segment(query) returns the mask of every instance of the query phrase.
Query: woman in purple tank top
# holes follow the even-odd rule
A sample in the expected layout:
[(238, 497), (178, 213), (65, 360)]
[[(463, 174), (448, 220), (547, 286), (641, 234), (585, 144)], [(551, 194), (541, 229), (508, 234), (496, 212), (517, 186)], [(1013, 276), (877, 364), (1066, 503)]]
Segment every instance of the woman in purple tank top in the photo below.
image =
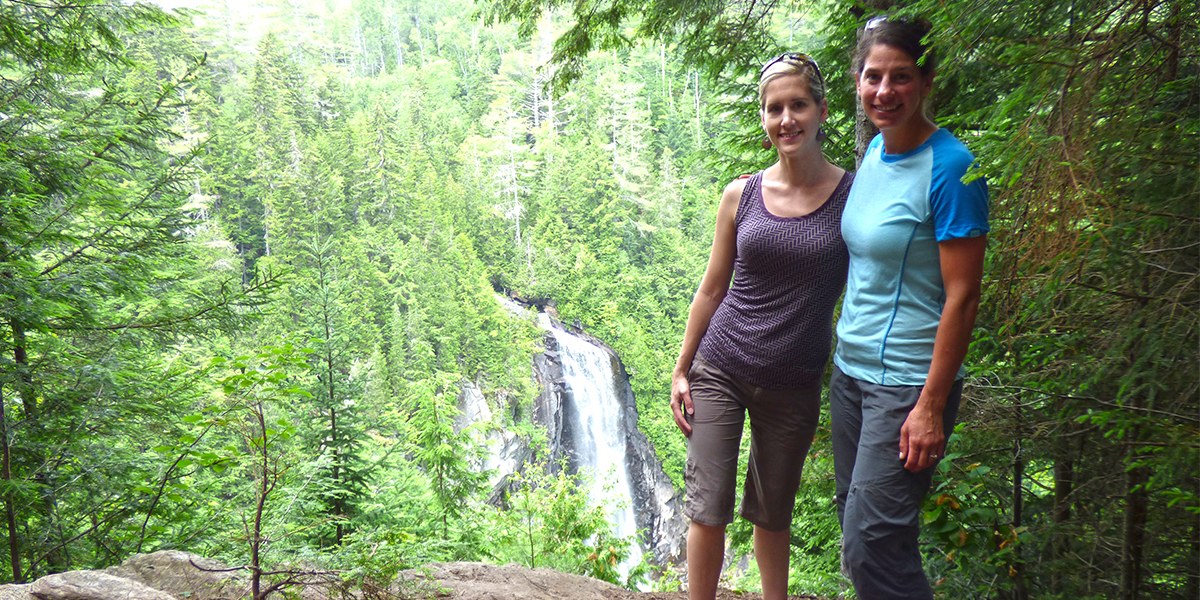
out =
[(685, 512), (691, 521), (687, 541), (689, 600), (714, 599), (724, 554), (725, 527), (733, 520), (739, 448), (744, 419), (750, 415), (751, 447), (740, 514), (754, 525), (754, 549), (761, 575), (764, 600), (784, 600), (787, 590), (791, 515), (805, 457), (815, 432), (820, 404), (820, 385), (831, 346), (833, 307), (845, 283), (848, 255), (840, 234), (840, 220), (853, 176), (825, 160), (821, 151), (822, 125), (828, 115), (823, 78), (815, 62), (805, 54), (789, 53), (768, 61), (759, 74), (760, 115), (769, 146), (776, 147), (778, 162), (748, 178), (738, 178), (725, 188), (719, 204), (715, 234), (708, 265), (691, 306), (678, 360), (672, 376), (671, 406), (676, 423), (688, 439)]

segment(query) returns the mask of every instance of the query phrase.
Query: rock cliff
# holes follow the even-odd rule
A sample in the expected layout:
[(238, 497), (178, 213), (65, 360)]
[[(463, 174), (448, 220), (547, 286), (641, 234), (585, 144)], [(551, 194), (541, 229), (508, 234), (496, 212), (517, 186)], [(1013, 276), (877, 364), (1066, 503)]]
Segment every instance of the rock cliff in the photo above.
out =
[[(635, 397), (629, 383), (630, 375), (614, 351), (599, 340), (574, 327), (567, 327), (548, 315), (543, 315), (542, 325), (547, 328), (543, 351), (533, 358), (533, 377), (541, 389), (533, 404), (532, 421), (546, 429), (547, 439), (544, 455), (551, 469), (556, 469), (561, 458), (566, 458), (568, 469), (575, 473), (583, 462), (579, 454), (579, 433), (572, 425), (577, 395), (566, 383), (563, 369), (564, 351), (550, 328), (573, 335), (602, 350), (609, 358), (610, 372), (605, 373), (606, 380), (592, 383), (612, 387), (621, 414), (625, 467), (629, 480), (629, 497), (638, 529), (642, 532), (642, 546), (652, 552), (655, 563), (664, 565), (678, 562), (682, 557), (687, 524), (682, 512), (682, 502), (645, 435), (638, 428), (638, 416)], [(484, 467), (497, 471), (489, 503), (501, 504), (509, 475), (523, 467), (534, 453), (522, 440), (500, 428), (492, 428), (482, 437), (491, 455)], [(496, 425), (503, 420), (492, 418), (498, 407), (491, 407), (473, 384), (466, 384), (459, 400), (460, 417), (458, 429), (489, 419)]]

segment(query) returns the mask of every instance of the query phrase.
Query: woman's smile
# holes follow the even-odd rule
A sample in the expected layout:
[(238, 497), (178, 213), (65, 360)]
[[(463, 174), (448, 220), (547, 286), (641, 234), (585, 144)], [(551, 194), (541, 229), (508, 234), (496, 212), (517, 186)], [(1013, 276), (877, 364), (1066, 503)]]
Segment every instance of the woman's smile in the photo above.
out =
[(922, 77), (918, 65), (902, 50), (881, 44), (871, 49), (856, 83), (863, 107), (869, 119), (882, 131), (893, 127), (914, 125), (913, 119), (922, 120), (920, 112), (923, 99), (931, 91), (932, 79)]

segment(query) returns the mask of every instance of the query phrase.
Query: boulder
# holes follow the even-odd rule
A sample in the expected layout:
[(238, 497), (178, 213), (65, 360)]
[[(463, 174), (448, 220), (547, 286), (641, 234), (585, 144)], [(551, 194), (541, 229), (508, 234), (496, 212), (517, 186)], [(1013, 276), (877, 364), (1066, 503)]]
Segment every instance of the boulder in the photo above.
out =
[(46, 576), (39, 579), (30, 586), (29, 592), (36, 600), (179, 600), (176, 596), (154, 589), (136, 581), (101, 571), (73, 571)]
[(249, 593), (247, 579), (240, 570), (233, 570), (218, 561), (178, 550), (163, 550), (148, 554), (137, 554), (124, 561), (120, 566), (107, 568), (104, 572), (132, 580), (153, 588), (167, 592), (176, 597), (191, 600), (220, 600), (240, 597)]
[(31, 584), (4, 584), (0, 586), (0, 600), (34, 600), (30, 592)]
[(629, 597), (629, 592), (613, 584), (582, 576), (563, 573), (545, 568), (530, 569), (517, 565), (494, 565), (473, 562), (434, 563), (422, 568), (402, 572), (398, 579), (404, 597), (426, 598), (446, 600), (620, 600)]

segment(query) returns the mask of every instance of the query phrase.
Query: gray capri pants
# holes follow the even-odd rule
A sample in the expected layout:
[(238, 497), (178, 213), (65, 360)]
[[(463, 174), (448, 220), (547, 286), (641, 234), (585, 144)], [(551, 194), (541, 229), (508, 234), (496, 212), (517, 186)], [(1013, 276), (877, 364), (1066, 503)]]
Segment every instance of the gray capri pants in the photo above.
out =
[(751, 434), (750, 453), (740, 514), (750, 522), (768, 531), (781, 531), (789, 528), (804, 462), (816, 430), (820, 407), (820, 379), (807, 388), (782, 390), (765, 389), (745, 382), (695, 356), (688, 377), (694, 412), (688, 419), (692, 427), (685, 471), (686, 492), (685, 515), (694, 522), (711, 526), (724, 526), (733, 521), (738, 458), (745, 416), (749, 412)]
[[(884, 386), (848, 377), (835, 366), (830, 385), (831, 416), (838, 514), (843, 534), (842, 559), (860, 600), (932, 600), (932, 591), (923, 569), (918, 541), (921, 504), (931, 484), (934, 466), (915, 473), (907, 471), (899, 457), (900, 429), (917, 401), (923, 386)], [(954, 383), (943, 411), (943, 430), (948, 438), (954, 427), (961, 397), (962, 379)]]

